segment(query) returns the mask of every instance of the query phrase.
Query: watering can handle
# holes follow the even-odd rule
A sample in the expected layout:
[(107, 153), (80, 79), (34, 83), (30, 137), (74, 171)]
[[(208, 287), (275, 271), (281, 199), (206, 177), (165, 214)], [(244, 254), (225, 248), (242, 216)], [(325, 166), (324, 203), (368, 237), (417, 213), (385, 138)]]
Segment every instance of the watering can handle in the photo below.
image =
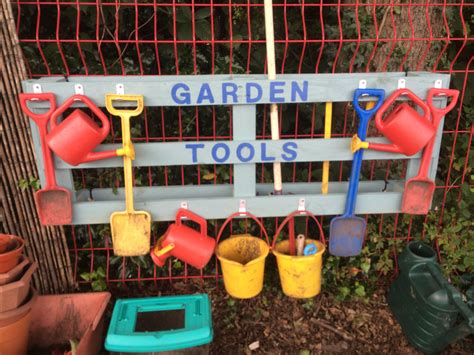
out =
[(192, 221), (197, 223), (200, 225), (201, 233), (201, 238), (205, 238), (207, 235), (207, 220), (202, 217), (186, 209), (182, 208), (180, 208), (177, 213), (176, 216), (175, 222), (177, 226), (181, 226), (182, 224), (182, 219), (183, 217), (187, 218)]
[(420, 107), (421, 107), (424, 113), (423, 117), (428, 121), (430, 117), (430, 108), (426, 103), (410, 90), (405, 88), (406, 89), (401, 89), (395, 90), (393, 94), (386, 100), (380, 109), (375, 116), (375, 123), (378, 130), (383, 130), (384, 126), (383, 115), (390, 107), (394, 102), (397, 99), (401, 96), (406, 96), (414, 102)]
[(442, 277), (441, 271), (438, 265), (430, 263), (426, 263), (429, 272), (437, 282), (440, 286), (446, 289), (449, 298), (458, 309), (459, 311), (468, 322), (469, 326), (474, 330), (474, 311), (472, 311), (462, 299), (460, 292), (455, 289), (446, 279)]
[[(427, 103), (432, 113), (435, 113), (440, 116), (444, 116), (454, 108), (457, 103), (458, 98), (460, 93), (458, 90), (448, 89), (443, 89), (433, 88), (428, 91), (427, 99)], [(433, 105), (433, 97), (442, 95), (449, 97), (453, 97), (451, 101), (446, 107), (442, 108), (438, 108)]]
[[(51, 115), (56, 109), (56, 101), (54, 93), (21, 93), (19, 96), (21, 108), (22, 108), (23, 112), (39, 125), (44, 124), (43, 120), (44, 121), (48, 121)], [(48, 101), (50, 105), (49, 109), (46, 113), (38, 114), (34, 113), (28, 108), (27, 103), (29, 101), (34, 101), (32, 100), (41, 101)]]
[(57, 122), (60, 115), (67, 109), (72, 106), (75, 102), (80, 101), (82, 102), (98, 117), (102, 124), (101, 131), (101, 140), (105, 139), (108, 134), (110, 129), (110, 125), (109, 121), (107, 117), (87, 96), (77, 94), (70, 97), (60, 106), (53, 113), (51, 117), (51, 129), (54, 129), (59, 123)]

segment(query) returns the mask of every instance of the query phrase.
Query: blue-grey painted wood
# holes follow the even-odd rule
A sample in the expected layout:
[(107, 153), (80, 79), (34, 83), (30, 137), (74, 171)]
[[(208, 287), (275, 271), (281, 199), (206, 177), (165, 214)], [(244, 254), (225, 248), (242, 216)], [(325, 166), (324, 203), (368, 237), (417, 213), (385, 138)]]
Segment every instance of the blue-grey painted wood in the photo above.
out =
[[(235, 152), (241, 141), (199, 141), (204, 146), (197, 152), (197, 160), (193, 162), (191, 149), (186, 148), (186, 144), (193, 144), (198, 142), (143, 143), (135, 143), (136, 158), (133, 166), (164, 166), (183, 165), (212, 164), (216, 163), (212, 156), (212, 148), (218, 143), (225, 143), (231, 151), (228, 160), (220, 164), (244, 164), (237, 157)], [(298, 146), (298, 154), (294, 162), (323, 161), (352, 161), (352, 154), (350, 150), (350, 138), (333, 138), (331, 139), (317, 139), (281, 140), (277, 141), (267, 140), (246, 141), (257, 147), (255, 157), (249, 162), (254, 163), (267, 162), (262, 159), (261, 144), (266, 144), (266, 156), (275, 156), (277, 161), (286, 162), (281, 158), (282, 147), (288, 142), (296, 142)], [(75, 166), (71, 166), (56, 157), (55, 162), (57, 169), (101, 168), (122, 167), (122, 158), (116, 158), (92, 162)], [(367, 150), (364, 154), (364, 160), (380, 160), (407, 159), (421, 157), (420, 153), (411, 157), (403, 155)], [(119, 149), (119, 144), (110, 145), (100, 145), (97, 150)], [(384, 138), (369, 138), (371, 142), (385, 143), (389, 142)]]
[[(137, 208), (150, 211), (154, 220), (173, 220), (176, 212), (184, 200), (189, 208), (207, 218), (223, 218), (238, 210), (240, 197), (256, 191), (255, 196), (245, 196), (248, 211), (262, 217), (283, 216), (296, 209), (300, 198), (305, 197), (308, 210), (320, 215), (334, 215), (343, 213), (347, 182), (331, 182), (329, 195), (314, 194), (320, 190), (320, 183), (307, 184), (303, 183), (284, 184), (285, 196), (269, 196), (273, 189), (273, 184), (255, 184), (255, 163), (263, 162), (259, 156), (244, 164), (233, 154), (224, 164), (235, 164), (237, 180), (236, 185), (218, 185), (151, 187), (139, 187), (134, 189)], [(131, 76), (95, 77), (71, 77), (68, 82), (63, 78), (42, 78), (38, 80), (23, 81), (24, 92), (32, 92), (33, 83), (41, 84), (43, 92), (55, 92), (59, 104), (74, 93), (74, 84), (83, 83), (85, 94), (99, 104), (103, 104), (105, 93), (114, 92), (116, 83), (123, 83), (127, 94), (144, 94), (146, 106), (181, 106), (171, 99), (170, 90), (173, 85), (185, 82), (190, 88), (190, 93), (195, 96), (203, 83), (209, 83), (209, 88), (219, 93), (223, 83), (232, 82), (241, 89), (251, 82), (262, 86), (262, 97), (258, 104), (270, 102), (268, 82), (266, 75), (240, 76), (217, 75), (209, 76), (135, 77)], [(351, 101), (354, 88), (358, 87), (361, 79), (367, 80), (367, 87), (384, 88), (389, 96), (398, 86), (398, 79), (405, 78), (407, 87), (424, 99), (428, 89), (434, 86), (435, 81), (441, 79), (443, 88), (449, 87), (449, 75), (416, 72), (411, 73), (377, 73), (282, 75), (276, 78), (285, 85), (291, 85), (292, 80), (298, 83), (308, 80), (308, 96), (306, 102)], [(211, 149), (216, 142), (204, 142), (204, 147), (196, 162), (185, 148), (186, 142), (160, 143), (135, 144), (137, 156), (133, 166), (161, 166), (203, 164), (213, 164)], [(81, 190), (74, 194), (73, 224), (108, 223), (110, 214), (123, 208), (124, 195), (121, 188), (115, 196), (110, 189), (96, 189), (92, 191), (93, 200), (89, 200), (89, 191)], [(359, 190), (357, 214), (376, 213), (393, 213), (400, 212), (404, 181), (390, 181), (386, 190), (384, 181), (361, 181)], [(335, 138), (330, 140), (318, 139), (297, 139), (298, 155), (295, 161), (350, 161), (353, 155), (349, 150), (350, 138)], [(266, 143), (268, 155), (278, 155), (284, 144), (295, 140), (268, 141), (256, 140), (249, 120), (255, 120), (255, 105), (251, 111), (247, 109), (245, 90), (238, 95), (238, 102), (234, 107), (234, 141), (224, 142), (234, 151), (239, 144), (246, 141), (256, 144)], [(57, 178), (59, 184), (73, 190), (72, 169), (83, 168), (103, 168), (122, 167), (122, 159), (118, 158), (94, 162), (75, 167), (70, 166), (56, 158)], [(416, 176), (421, 153), (411, 157), (381, 152), (367, 151), (363, 159), (372, 160), (409, 159), (407, 177)], [(438, 161), (442, 129), (442, 123), (437, 136), (430, 176), (434, 179)], [(32, 125), (33, 139), (36, 153), (41, 151), (36, 126)], [(37, 154), (37, 162), (41, 180), (44, 185), (43, 163), (41, 154)], [(222, 104), (222, 94), (216, 94), (214, 105)], [(98, 150), (116, 148), (120, 145), (101, 145)], [(44, 108), (41, 103), (31, 103), (34, 110)], [(284, 101), (292, 100), (290, 92), (284, 92)], [(387, 142), (381, 138), (369, 138), (371, 142)], [(446, 99), (437, 99), (440, 108), (446, 104)], [(303, 102), (299, 96), (294, 96), (295, 102)], [(255, 186), (248, 185), (251, 175)], [(248, 181), (244, 185), (239, 181)]]
[[(262, 88), (262, 95), (257, 104), (271, 103), (269, 86), (270, 82), (265, 75), (200, 75), (198, 76), (129, 76), (85, 77), (79, 76), (69, 77), (67, 82), (64, 78), (42, 78), (35, 80), (27, 80), (22, 82), (24, 92), (33, 92), (33, 85), (37, 83), (41, 84), (43, 92), (52, 92), (56, 94), (58, 103), (62, 102), (75, 93), (74, 84), (82, 83), (85, 95), (99, 105), (103, 105), (105, 94), (116, 92), (115, 84), (120, 83), (124, 84), (126, 94), (140, 94), (145, 96), (145, 106), (186, 106), (236, 104), (248, 104), (246, 89), (248, 83), (254, 83)], [(333, 102), (352, 101), (353, 89), (359, 87), (359, 80), (367, 80), (367, 86), (386, 90), (387, 96), (398, 88), (398, 80), (403, 77), (406, 81), (406, 86), (422, 98), (426, 98), (427, 88), (433, 87), (436, 80), (441, 79), (445, 88), (449, 83), (449, 75), (445, 74), (418, 72), (409, 72), (407, 77), (404, 73), (362, 73), (340, 74), (305, 74), (297, 75), (289, 74), (277, 75), (277, 80), (283, 83), (284, 93), (278, 95), (285, 103), (318, 102), (334, 101)], [(172, 99), (171, 92), (173, 86), (180, 83), (185, 83), (189, 88), (192, 98), (188, 104), (179, 103)], [(222, 92), (222, 83), (234, 83), (238, 86), (237, 96), (238, 102), (224, 102)], [(292, 98), (290, 87), (292, 82), (302, 83), (308, 81), (308, 88), (307, 97), (296, 96)], [(208, 83), (214, 98), (214, 103), (204, 100), (200, 104), (196, 103), (198, 94), (201, 89), (203, 83)], [(32, 103), (32, 107), (44, 107), (44, 102)]]
[[(255, 140), (256, 136), (256, 105), (234, 105), (232, 113), (233, 131), (233, 137), (234, 141), (245, 140)], [(256, 164), (247, 164), (235, 164), (233, 168), (234, 197), (244, 197), (255, 196), (256, 192)]]
[[(215, 218), (224, 218), (238, 210), (240, 199), (233, 196), (232, 185), (206, 186), (145, 187), (134, 188), (135, 204), (137, 209), (150, 211), (153, 221), (169, 221), (174, 219), (177, 210), (180, 206), (182, 201), (186, 201), (189, 209), (208, 219)], [(317, 215), (336, 215), (342, 213), (346, 197), (347, 183), (341, 183), (333, 182), (331, 186), (330, 195), (314, 194), (314, 191), (320, 191), (320, 183), (310, 183), (284, 184), (283, 190), (287, 194), (278, 196), (270, 195), (273, 190), (273, 184), (257, 184), (257, 196), (245, 198), (248, 211), (258, 216), (265, 217), (284, 216), (297, 209), (301, 198), (305, 198), (307, 209)], [(395, 213), (400, 211), (401, 200), (403, 192), (403, 181), (390, 181), (385, 192), (381, 192), (385, 186), (385, 181), (361, 181), (360, 186), (356, 214)], [(81, 191), (78, 195), (79, 202), (74, 204), (73, 224), (91, 224), (108, 223), (110, 214), (115, 211), (123, 208), (123, 188), (115, 196), (110, 189), (98, 189), (92, 191), (93, 201), (89, 200), (89, 191)]]

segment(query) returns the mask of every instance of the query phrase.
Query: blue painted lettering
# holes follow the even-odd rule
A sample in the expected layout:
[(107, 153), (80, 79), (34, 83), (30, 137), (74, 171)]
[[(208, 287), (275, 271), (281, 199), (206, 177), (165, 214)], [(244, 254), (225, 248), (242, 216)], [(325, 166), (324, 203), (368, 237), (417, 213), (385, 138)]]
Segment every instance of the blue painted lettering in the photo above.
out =
[[(255, 103), (261, 100), (263, 91), (261, 86), (259, 84), (252, 82), (250, 82), (246, 84), (246, 102), (249, 103)], [(256, 89), (256, 96), (252, 98), (252, 89)]]
[(279, 81), (271, 81), (270, 84), (270, 102), (275, 103), (280, 103), (285, 101), (284, 97), (278, 97), (275, 95), (284, 94), (284, 90), (283, 87), (285, 86), (285, 82)]
[[(249, 143), (242, 143), (238, 145), (236, 152), (237, 158), (242, 162), (247, 162), (251, 161), (254, 157), (255, 153), (255, 148)], [(248, 151), (249, 152), (247, 157), (244, 157), (242, 153), (242, 149), (243, 151), (246, 147)]]
[(268, 162), (275, 161), (275, 157), (273, 156), (267, 156), (266, 147), (266, 143), (261, 143), (261, 158), (262, 162)]
[(202, 143), (189, 143), (184, 145), (186, 149), (191, 149), (192, 153), (192, 159), (193, 163), (197, 163), (197, 150), (200, 149), (204, 148), (204, 144)]
[[(178, 83), (173, 86), (171, 91), (171, 95), (174, 102), (178, 104), (190, 104), (191, 102), (191, 96), (189, 92), (190, 89), (189, 86), (183, 83)], [(180, 90), (180, 92), (177, 91)]]
[(212, 104), (215, 102), (214, 97), (210, 88), (209, 84), (205, 83), (201, 86), (197, 100), (197, 104), (199, 104), (203, 103), (203, 100), (206, 100), (210, 103), (208, 104)]
[(303, 81), (303, 86), (302, 88), (298, 86), (298, 82), (292, 80), (291, 85), (291, 102), (296, 102), (297, 98), (296, 99), (297, 93), (301, 101), (307, 101), (308, 99), (308, 81)]
[(284, 153), (281, 156), (284, 161), (293, 161), (295, 160), (297, 156), (297, 151), (295, 150), (299, 147), (298, 146), (296, 142), (288, 142), (284, 144), (282, 148)]
[[(214, 145), (211, 152), (212, 154), (212, 158), (218, 163), (222, 163), (226, 161), (229, 158), (230, 154), (230, 148), (224, 143), (218, 143)], [(221, 147), (224, 151), (224, 155), (223, 156), (219, 158), (217, 154), (217, 152)]]
[(223, 83), (222, 86), (222, 99), (224, 104), (225, 104), (229, 103), (228, 100), (228, 96), (232, 96), (232, 102), (229, 102), (232, 103), (236, 103), (238, 102), (237, 93), (238, 86), (234, 83)]

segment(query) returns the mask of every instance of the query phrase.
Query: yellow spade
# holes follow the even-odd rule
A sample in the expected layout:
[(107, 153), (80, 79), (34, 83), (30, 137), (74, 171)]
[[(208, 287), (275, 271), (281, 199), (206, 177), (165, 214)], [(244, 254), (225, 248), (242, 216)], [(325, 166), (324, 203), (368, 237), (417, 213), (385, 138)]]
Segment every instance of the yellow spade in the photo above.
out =
[[(150, 249), (151, 223), (151, 215), (145, 211), (135, 211), (133, 200), (132, 165), (132, 161), (135, 157), (133, 145), (131, 141), (130, 126), (130, 118), (139, 115), (143, 110), (143, 95), (124, 95), (106, 94), (106, 109), (113, 115), (120, 117), (122, 130), (124, 173), (126, 210), (122, 212), (115, 212), (111, 215), (110, 220), (114, 254), (120, 256), (136, 256), (148, 254)], [(118, 109), (113, 106), (114, 101), (121, 101), (136, 102), (137, 106), (135, 109)]]

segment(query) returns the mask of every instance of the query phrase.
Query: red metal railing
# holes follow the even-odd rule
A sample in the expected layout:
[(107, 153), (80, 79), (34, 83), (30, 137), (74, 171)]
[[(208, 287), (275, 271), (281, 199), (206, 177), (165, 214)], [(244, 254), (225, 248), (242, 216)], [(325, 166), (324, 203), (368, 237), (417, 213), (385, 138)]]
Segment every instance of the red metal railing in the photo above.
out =
[[(265, 38), (263, 30), (263, 2), (244, 0), (226, 3), (212, 0), (196, 1), (191, 0), (164, 2), (154, 0), (118, 1), (20, 1), (12, 1), (16, 14), (17, 31), (31, 77), (62, 75), (169, 75), (237, 73), (265, 73)], [(395, 0), (363, 1), (296, 1), (278, 0), (274, 4), (277, 69), (282, 73), (357, 72), (423, 70), (452, 74), (453, 86), (462, 91), (458, 106), (446, 119), (436, 195), (441, 200), (436, 214), (441, 222), (448, 195), (460, 196), (460, 185), (469, 182), (469, 160), (473, 131), (472, 123), (465, 116), (473, 89), (472, 76), (474, 71), (473, 48), (474, 35), (467, 24), (474, 12), (474, 4), (463, 1), (445, 1), (409, 0), (403, 3)], [(125, 259), (113, 257), (108, 226), (79, 226), (70, 229), (70, 249), (77, 281), (81, 281), (80, 273), (96, 270), (100, 266), (104, 266), (107, 282), (157, 281), (165, 279), (216, 278), (216, 267), (212, 265), (200, 272), (175, 262), (163, 269), (154, 268), (146, 258)], [(134, 126), (136, 141), (223, 140), (232, 138), (232, 120), (230, 108), (146, 108), (143, 121)], [(232, 168), (227, 166), (135, 168), (135, 184), (140, 185), (174, 185), (215, 183), (232, 183)], [(304, 138), (323, 137), (324, 108), (322, 104), (285, 105), (280, 108), (281, 138)], [(382, 215), (369, 218), (385, 238), (408, 239), (425, 230), (420, 226), (428, 219), (419, 216)], [(365, 179), (404, 178), (405, 166), (400, 162), (364, 162)], [(321, 177), (321, 164), (313, 163), (284, 165), (284, 182), (319, 181)], [(98, 172), (82, 171), (75, 175), (76, 185), (84, 188), (105, 187), (118, 184), (115, 170)], [(354, 131), (354, 114), (349, 104), (335, 104), (333, 137), (349, 137)], [(270, 138), (268, 108), (258, 107), (258, 138)], [(348, 163), (332, 163), (330, 180), (346, 180), (348, 175)], [(271, 180), (270, 167), (262, 164), (257, 176), (260, 182)], [(152, 228), (155, 240), (167, 226), (160, 222)], [(266, 224), (274, 231), (280, 220), (274, 219)], [(217, 236), (218, 224), (214, 224), (212, 233)], [(119, 141), (113, 130), (111, 140)]]

